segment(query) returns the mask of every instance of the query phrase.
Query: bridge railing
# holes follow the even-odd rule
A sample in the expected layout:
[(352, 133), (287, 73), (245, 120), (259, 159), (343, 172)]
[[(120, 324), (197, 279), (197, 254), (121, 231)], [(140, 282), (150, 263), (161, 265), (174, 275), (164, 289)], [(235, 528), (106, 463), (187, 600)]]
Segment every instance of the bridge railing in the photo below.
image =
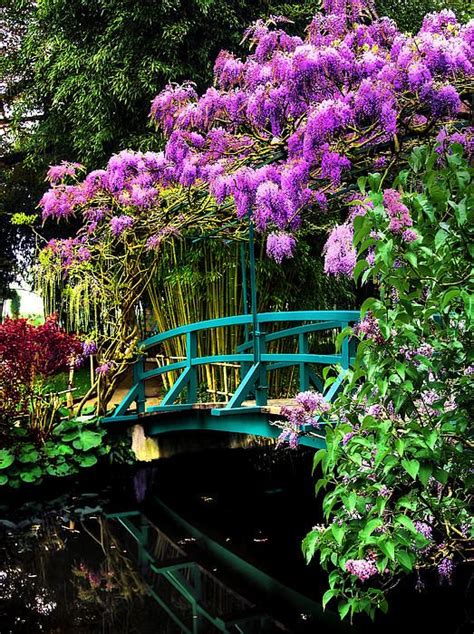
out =
[[(350, 365), (353, 352), (348, 338), (344, 338), (340, 351), (329, 354), (310, 353), (308, 335), (322, 331), (341, 330), (359, 319), (359, 311), (292, 311), (294, 312), (259, 313), (254, 324), (251, 314), (232, 316), (188, 324), (150, 337), (140, 343), (141, 354), (133, 366), (133, 386), (111, 416), (116, 419), (149, 412), (169, 411), (188, 407), (198, 402), (198, 367), (209, 364), (231, 363), (240, 365), (240, 383), (226, 406), (212, 410), (216, 416), (240, 412), (245, 400), (255, 400), (255, 409), (267, 404), (268, 396), (267, 373), (284, 367), (297, 366), (299, 370), (299, 390), (304, 391), (312, 385), (322, 391), (321, 381), (312, 369), (311, 365), (339, 365), (342, 371), (326, 396), (330, 401), (340, 387), (344, 373)], [(246, 326), (248, 339), (228, 354), (198, 355), (198, 334), (210, 329)], [(171, 338), (186, 337), (186, 355), (185, 359), (149, 370), (145, 370), (145, 357), (147, 352)], [(145, 384), (152, 379), (176, 371), (181, 372), (177, 379), (164, 395), (159, 405), (146, 407)], [(297, 352), (268, 352), (268, 344), (285, 338), (297, 338)], [(136, 402), (136, 410), (129, 413), (129, 407)], [(282, 329), (274, 330), (280, 324), (284, 324)], [(272, 332), (265, 332), (270, 325)]]

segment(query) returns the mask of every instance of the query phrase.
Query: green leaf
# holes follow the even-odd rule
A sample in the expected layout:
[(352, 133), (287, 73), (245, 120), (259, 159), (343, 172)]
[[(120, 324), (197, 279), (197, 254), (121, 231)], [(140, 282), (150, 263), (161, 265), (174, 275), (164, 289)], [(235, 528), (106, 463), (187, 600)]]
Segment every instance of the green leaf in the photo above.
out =
[(67, 476), (71, 474), (76, 472), (77, 470), (74, 465), (69, 464), (63, 463), (56, 466), (52, 465), (47, 465), (46, 470), (49, 475), (62, 477)]
[(439, 434), (437, 430), (433, 430), (427, 434), (426, 439), (426, 443), (431, 450), (433, 451), (434, 449), (439, 436)]
[(319, 540), (319, 533), (316, 531), (312, 531), (307, 534), (302, 543), (302, 550), (305, 557), (307, 563), (309, 563), (313, 557), (316, 549), (317, 544)]
[(398, 506), (403, 508), (407, 508), (411, 510), (415, 509), (417, 505), (416, 502), (407, 495), (399, 498), (397, 502)]
[(349, 495), (344, 499), (344, 504), (350, 513), (354, 511), (356, 506), (357, 498), (357, 494), (353, 491), (351, 491)]
[(381, 540), (378, 544), (379, 548), (381, 549), (384, 554), (392, 560), (395, 560), (395, 545), (393, 541), (386, 539), (388, 540)]
[(81, 467), (89, 467), (95, 465), (97, 462), (97, 458), (94, 454), (91, 454), (87, 455), (82, 455), (78, 457), (78, 461)]
[(415, 268), (417, 265), (417, 257), (416, 253), (412, 251), (409, 251), (405, 253), (405, 259)]
[(322, 598), (322, 603), (323, 611), (326, 607), (328, 602), (334, 597), (338, 596), (339, 592), (338, 590), (334, 589), (328, 589), (324, 594)]
[(5, 469), (11, 466), (15, 460), (14, 456), (13, 455), (9, 450), (5, 449), (0, 449), (0, 469)]
[(411, 532), (415, 534), (419, 533), (418, 532), (415, 527), (412, 520), (407, 516), (402, 514), (398, 515), (395, 519), (396, 524), (397, 524), (401, 525), (406, 528)]
[(425, 486), (427, 485), (430, 478), (432, 474), (433, 468), (431, 464), (427, 463), (420, 465), (420, 468), (418, 476), (420, 481)]
[(31, 483), (41, 478), (42, 474), (42, 470), (39, 466), (35, 466), (34, 468), (27, 471), (23, 472), (20, 473), (20, 477), (24, 482)]
[(9, 479), (7, 475), (3, 474), (0, 474), (0, 486), (7, 484)]
[(39, 452), (34, 449), (26, 451), (23, 448), (18, 458), (19, 462), (23, 463), (36, 462), (37, 462), (40, 456)]
[(404, 452), (405, 448), (405, 442), (402, 438), (397, 438), (395, 441), (395, 448), (400, 457), (403, 457)]
[(339, 615), (341, 619), (342, 620), (343, 620), (349, 611), (351, 605), (347, 602), (343, 602), (339, 604), (338, 609)]
[(461, 289), (457, 288), (455, 288), (447, 291), (443, 294), (440, 306), (440, 310), (442, 311), (451, 304), (453, 299), (461, 296)]
[(82, 449), (83, 451), (87, 451), (100, 445), (102, 441), (102, 434), (97, 432), (89, 431), (82, 431), (77, 441), (73, 441), (73, 446), (77, 449)]
[(398, 550), (397, 553), (397, 559), (398, 561), (402, 566), (405, 570), (410, 571), (413, 569), (413, 556), (407, 552), (403, 550)]
[(340, 527), (337, 522), (336, 522), (331, 525), (331, 532), (333, 535), (338, 545), (341, 545), (343, 541), (344, 535), (346, 531), (346, 527), (343, 523)]
[(381, 306), (381, 302), (375, 298), (371, 297), (367, 299), (363, 302), (363, 303), (360, 310), (361, 317), (362, 319), (368, 310), (372, 310), (373, 311), (377, 309)]
[(366, 259), (361, 259), (363, 260), (358, 261), (354, 269), (353, 274), (354, 281), (357, 282), (362, 272), (368, 268), (369, 268), (369, 264)]
[(357, 184), (359, 188), (360, 191), (364, 194), (366, 193), (366, 189), (367, 177), (363, 176), (362, 176), (357, 179)]
[(378, 518), (374, 518), (376, 519), (369, 520), (364, 528), (359, 533), (361, 540), (366, 540), (373, 532), (377, 528), (383, 525), (383, 521)]
[(64, 444), (59, 444), (57, 448), (57, 455), (71, 455), (75, 454), (73, 449), (70, 445)]
[(313, 474), (319, 464), (323, 459), (326, 455), (327, 453), (325, 449), (321, 449), (316, 452), (316, 453), (313, 459)]
[(420, 464), (418, 460), (412, 459), (413, 460), (402, 459), (401, 463), (403, 467), (411, 477), (415, 480), (417, 476), (420, 466)]

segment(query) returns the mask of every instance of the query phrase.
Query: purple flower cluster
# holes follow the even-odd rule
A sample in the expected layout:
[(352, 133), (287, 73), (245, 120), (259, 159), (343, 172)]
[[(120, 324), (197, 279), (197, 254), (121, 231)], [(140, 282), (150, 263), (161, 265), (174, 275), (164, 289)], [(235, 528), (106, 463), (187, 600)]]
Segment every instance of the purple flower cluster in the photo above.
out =
[(453, 144), (458, 144), (462, 146), (465, 155), (468, 161), (472, 161), (474, 157), (474, 127), (468, 127), (462, 132), (455, 132), (449, 133), (446, 128), (441, 129), (436, 138), (438, 144), (436, 151), (442, 156), (446, 154), (450, 154), (452, 150), (451, 149)]
[(283, 259), (292, 257), (296, 242), (295, 238), (290, 234), (282, 232), (274, 233), (269, 234), (267, 240), (266, 249), (267, 255), (274, 259), (277, 263), (281, 263)]
[(424, 342), (416, 348), (409, 348), (405, 346), (400, 348), (400, 353), (404, 356), (406, 360), (412, 361), (415, 366), (420, 366), (420, 361), (414, 357), (419, 356), (430, 358), (434, 355), (434, 348), (429, 343)]
[(89, 261), (91, 257), (91, 253), (88, 247), (84, 243), (85, 240), (83, 236), (82, 238), (70, 238), (59, 240), (53, 239), (48, 242), (46, 246), (46, 250), (51, 252), (54, 256), (58, 257), (61, 267), (66, 271), (72, 266)]
[(356, 576), (359, 580), (363, 582), (367, 580), (378, 573), (376, 562), (372, 559), (367, 558), (365, 559), (351, 559), (346, 562), (345, 567), (346, 571)]
[(308, 390), (308, 391), (298, 393), (295, 399), (297, 404), (296, 406), (282, 406), (280, 412), (285, 418), (283, 430), (279, 437), (278, 444), (291, 443), (295, 444), (301, 434), (307, 426), (319, 428), (319, 419), (321, 415), (328, 412), (330, 408), (330, 404), (326, 401), (322, 395), (316, 392)]
[(423, 409), (431, 416), (439, 417), (443, 415), (443, 413), (455, 410), (457, 406), (453, 395), (451, 395), (447, 398), (435, 390), (433, 389), (424, 391), (421, 395), (421, 399), (422, 411)]
[(134, 219), (130, 216), (123, 214), (125, 215), (116, 216), (112, 217), (110, 221), (110, 227), (112, 234), (116, 237), (120, 236), (124, 231), (132, 227), (134, 223)]
[(82, 352), (83, 356), (88, 356), (96, 354), (98, 349), (97, 346), (96, 342), (92, 340), (88, 340), (83, 342), (83, 348)]
[(281, 433), (278, 438), (277, 447), (287, 444), (289, 448), (294, 449), (298, 447), (299, 443), (299, 433), (290, 429), (291, 428), (285, 428)]
[(162, 242), (166, 236), (180, 236), (179, 228), (169, 225), (162, 228), (158, 233), (154, 234), (148, 238), (146, 245), (146, 250), (151, 251), (158, 250)]
[(391, 232), (399, 234), (405, 232), (405, 230), (412, 226), (413, 222), (408, 209), (401, 201), (401, 197), (400, 193), (392, 189), (385, 189), (383, 195), (383, 200), (386, 212), (390, 220), (389, 229)]
[(317, 413), (319, 414), (328, 412), (330, 408), (330, 405), (319, 392), (309, 390), (307, 391), (298, 393), (295, 399), (296, 401), (305, 411), (313, 416)]
[(351, 223), (348, 223), (334, 227), (331, 232), (323, 250), (325, 258), (324, 261), (324, 271), (330, 274), (351, 276), (355, 266), (357, 257), (355, 249), (353, 245), (353, 227)]
[(98, 366), (95, 371), (97, 375), (101, 376), (105, 376), (109, 374), (112, 370), (114, 366), (114, 362), (105, 362)]
[(50, 166), (46, 176), (46, 180), (53, 184), (57, 183), (62, 180), (67, 176), (71, 176), (72, 177), (76, 175), (77, 171), (85, 167), (78, 163), (62, 161), (59, 165)]
[(432, 533), (432, 527), (428, 524), (425, 522), (420, 521), (416, 521), (415, 520), (414, 525), (416, 529), (426, 540), (431, 541), (433, 536)]
[(363, 319), (358, 323), (354, 327), (354, 333), (359, 337), (363, 336), (365, 338), (373, 340), (376, 344), (383, 344), (385, 340), (381, 333), (376, 319), (369, 310)]
[(356, 436), (359, 430), (358, 426), (354, 426), (352, 431), (346, 433), (343, 437), (341, 442), (342, 446), (346, 446), (350, 441), (352, 438)]
[(445, 583), (451, 585), (453, 580), (453, 576), (455, 568), (455, 565), (451, 557), (446, 557), (441, 560), (438, 566), (438, 572), (440, 579), (441, 583)]

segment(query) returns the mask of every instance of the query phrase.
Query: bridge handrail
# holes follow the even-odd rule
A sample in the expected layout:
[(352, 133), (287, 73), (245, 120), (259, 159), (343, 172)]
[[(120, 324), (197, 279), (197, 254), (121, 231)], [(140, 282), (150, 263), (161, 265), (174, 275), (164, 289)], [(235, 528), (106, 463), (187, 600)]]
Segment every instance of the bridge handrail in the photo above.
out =
[[(139, 344), (142, 351), (146, 351), (158, 344), (175, 337), (210, 329), (240, 325), (251, 325), (253, 320), (251, 314), (244, 314), (201, 321), (181, 326), (165, 332), (154, 335), (144, 340)], [(356, 322), (360, 316), (360, 311), (351, 311), (347, 310), (343, 311), (333, 310), (335, 311), (298, 311), (270, 313), (261, 313), (257, 314), (257, 325), (259, 326), (265, 323), (274, 322), (290, 322), (307, 321), (324, 322), (335, 321), (345, 323)], [(280, 334), (280, 336), (290, 336), (290, 334), (300, 334), (296, 332), (292, 333), (282, 331), (274, 335)], [(268, 334), (274, 339), (281, 338)]]
[[(267, 404), (267, 372), (290, 366), (299, 366), (299, 382), (301, 391), (308, 390), (311, 382), (322, 390), (323, 386), (320, 379), (310, 366), (311, 364), (336, 365), (341, 367), (339, 376), (325, 396), (330, 400), (334, 397), (352, 360), (352, 346), (347, 336), (343, 340), (340, 352), (336, 354), (320, 354), (310, 353), (307, 335), (318, 330), (341, 329), (360, 318), (360, 311), (298, 311), (271, 313), (261, 313), (256, 316), (256, 325), (248, 340), (230, 354), (223, 354), (198, 356), (197, 332), (222, 327), (253, 324), (253, 316), (249, 314), (218, 318), (185, 325), (150, 337), (139, 344), (139, 353), (133, 368), (133, 385), (111, 417), (117, 419), (125, 415), (131, 404), (135, 401), (137, 415), (150, 411), (168, 411), (198, 402), (198, 375), (197, 370), (199, 366), (217, 363), (239, 363), (241, 380), (225, 407), (215, 409), (216, 415), (238, 412), (244, 402), (251, 395), (255, 396), (256, 408)], [(186, 336), (186, 358), (173, 363), (148, 370), (145, 369), (145, 351), (176, 336)], [(145, 381), (176, 370), (182, 370), (179, 376), (172, 384), (158, 406), (146, 409)], [(291, 336), (298, 336), (298, 352), (268, 352), (266, 343)], [(300, 326), (286, 327), (279, 331), (265, 332), (264, 323), (279, 323), (299, 322)], [(182, 395), (186, 391), (186, 404), (176, 404), (176, 399)], [(252, 354), (243, 351), (253, 348)]]

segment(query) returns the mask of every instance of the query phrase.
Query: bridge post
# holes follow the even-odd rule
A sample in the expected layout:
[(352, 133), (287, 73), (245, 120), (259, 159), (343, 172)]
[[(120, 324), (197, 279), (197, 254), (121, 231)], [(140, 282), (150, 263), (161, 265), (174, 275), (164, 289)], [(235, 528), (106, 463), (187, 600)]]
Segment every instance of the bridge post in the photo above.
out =
[[(301, 392), (309, 390), (310, 372), (307, 364), (303, 362), (299, 364), (299, 388)], [(299, 341), (299, 345), (298, 349), (300, 354), (308, 354), (309, 350), (307, 334), (302, 332), (298, 337)]]
[(145, 411), (146, 400), (145, 389), (145, 383), (142, 377), (144, 370), (144, 358), (142, 354), (140, 354), (135, 362), (133, 366), (133, 379), (134, 383), (137, 387), (136, 405), (137, 409), (137, 414), (143, 414)]
[(192, 365), (192, 361), (197, 355), (197, 337), (196, 332), (192, 331), (186, 334), (187, 366), (189, 369), (189, 375), (187, 395), (187, 402), (190, 404), (197, 402), (197, 390), (198, 386), (197, 377), (197, 367)]
[(255, 333), (254, 343), (255, 347), (255, 355), (254, 353), (255, 362), (259, 367), (258, 377), (255, 386), (255, 394), (256, 406), (263, 406), (267, 405), (268, 394), (267, 375), (267, 369), (266, 362), (262, 362), (261, 358), (266, 352), (266, 344), (265, 333), (260, 330), (260, 325), (257, 325), (258, 330)]
[[(341, 364), (343, 369), (348, 369), (350, 365), (350, 354), (349, 337), (346, 336), (342, 342), (341, 357), (342, 355)], [(348, 322), (341, 322), (341, 331), (348, 326)]]

